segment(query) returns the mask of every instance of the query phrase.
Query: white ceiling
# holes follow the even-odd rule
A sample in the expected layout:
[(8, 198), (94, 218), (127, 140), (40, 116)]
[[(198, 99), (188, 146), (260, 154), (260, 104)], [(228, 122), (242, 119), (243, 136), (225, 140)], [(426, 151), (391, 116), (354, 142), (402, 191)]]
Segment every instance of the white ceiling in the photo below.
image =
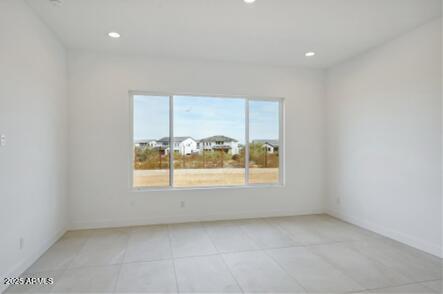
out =
[[(257, 0), (253, 5), (247, 5), (241, 0), (62, 0), (64, 4), (58, 7), (51, 4), (49, 0), (26, 0), (36, 12), (58, 35), (68, 48), (122, 53), (143, 54), (158, 57), (228, 61), (285, 66), (327, 67), (389, 40), (426, 22), (441, 15), (441, 0)], [(119, 39), (110, 39), (106, 34), (111, 31), (117, 31), (123, 36)], [(304, 53), (313, 50), (318, 54), (313, 58), (305, 58)]]

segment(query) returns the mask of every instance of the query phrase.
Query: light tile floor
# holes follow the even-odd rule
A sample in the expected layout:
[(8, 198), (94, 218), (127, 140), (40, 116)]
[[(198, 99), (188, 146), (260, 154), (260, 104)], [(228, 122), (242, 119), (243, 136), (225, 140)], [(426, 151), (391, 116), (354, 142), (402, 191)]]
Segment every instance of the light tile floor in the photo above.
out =
[(78, 231), (68, 232), (28, 269), (23, 277), (53, 277), (54, 285), (38, 286), (12, 286), (6, 293), (224, 293), (407, 293), (442, 293), (442, 260), (402, 244), (325, 215), (304, 216), (230, 221), (223, 221)]

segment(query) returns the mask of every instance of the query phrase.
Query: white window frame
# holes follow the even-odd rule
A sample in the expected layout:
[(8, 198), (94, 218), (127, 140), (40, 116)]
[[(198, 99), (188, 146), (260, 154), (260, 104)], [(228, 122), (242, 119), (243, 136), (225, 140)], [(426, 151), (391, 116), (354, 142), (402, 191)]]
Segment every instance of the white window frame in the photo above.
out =
[[(177, 92), (161, 92), (139, 91), (129, 91), (130, 104), (129, 111), (130, 124), (129, 139), (129, 185), (130, 191), (134, 192), (187, 190), (212, 189), (234, 189), (245, 188), (274, 187), (285, 187), (285, 108), (285, 98), (279, 97), (269, 97), (245, 95), (233, 95), (181, 93)], [(169, 144), (173, 151), (174, 125), (174, 96), (189, 96), (205, 98), (219, 98), (240, 99), (245, 101), (245, 181), (244, 185), (203, 186), (189, 187), (174, 187), (174, 158), (173, 153), (170, 153), (169, 160), (169, 185), (160, 187), (134, 187), (133, 183), (134, 169), (134, 96), (156, 96), (169, 97), (169, 136), (170, 140)], [(250, 125), (249, 116), (249, 101), (271, 101), (279, 103), (279, 183), (273, 183), (253, 184), (249, 183), (249, 129)]]

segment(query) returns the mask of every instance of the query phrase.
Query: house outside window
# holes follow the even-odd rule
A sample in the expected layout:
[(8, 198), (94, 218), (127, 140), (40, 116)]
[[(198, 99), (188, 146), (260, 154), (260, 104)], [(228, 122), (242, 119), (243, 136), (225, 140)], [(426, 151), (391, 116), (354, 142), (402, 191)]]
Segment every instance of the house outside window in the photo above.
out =
[(163, 188), (167, 189), (182, 188), (240, 186), (283, 185), (283, 172), (283, 99), (269, 99), (234, 97), (175, 95), (156, 96), (144, 93), (131, 93), (131, 97), (133, 116), (131, 149), (133, 154), (131, 162), (131, 187), (137, 189)]

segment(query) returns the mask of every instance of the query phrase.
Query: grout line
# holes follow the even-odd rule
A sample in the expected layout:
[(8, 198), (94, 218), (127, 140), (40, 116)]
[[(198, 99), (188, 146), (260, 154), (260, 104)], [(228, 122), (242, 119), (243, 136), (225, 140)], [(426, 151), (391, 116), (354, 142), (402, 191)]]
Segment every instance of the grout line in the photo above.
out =
[[(306, 243), (304, 242), (300, 243), (295, 237), (293, 233), (289, 230), (283, 227), (282, 224), (274, 221), (269, 221), (272, 219), (270, 218), (264, 218), (263, 220), (270, 225), (278, 229), (288, 236), (296, 243), (294, 246), (298, 246), (303, 247), (319, 245), (334, 244), (340, 243), (355, 242), (367, 240), (370, 240), (368, 239), (358, 239), (336, 240), (328, 240), (331, 238), (326, 237), (319, 232), (319, 231), (314, 228), (309, 228), (309, 230), (303, 229), (302, 230), (307, 232), (316, 234), (319, 237), (325, 239), (325, 241), (313, 242)], [(304, 224), (300, 224), (298, 225), (302, 225)], [(286, 247), (282, 247), (280, 248), (284, 248)]]
[[(91, 236), (90, 234), (87, 234), (84, 242), (80, 247), (76, 253), (75, 253), (73, 258), (72, 259), (64, 269), (62, 269), (60, 275), (58, 279), (60, 281), (65, 275), (68, 270), (71, 270), (71, 266), (75, 259), (79, 256), (80, 252), (84, 249)], [(50, 287), (49, 293), (53, 293), (55, 286), (56, 288), (57, 281), (54, 281), (54, 283), (51, 288)], [(59, 239), (61, 239), (64, 237), (62, 236), (63, 237)]]
[[(231, 269), (227, 264), (224, 255), (246, 252), (263, 252), (271, 258), (284, 270), (284, 268), (271, 256), (265, 251), (277, 249), (300, 247), (306, 247), (311, 252), (320, 258), (354, 282), (358, 285), (367, 290), (374, 290), (371, 288), (366, 288), (349, 276), (339, 267), (320, 254), (315, 252), (314, 247), (333, 245), (336, 244), (342, 244), (351, 251), (364, 257), (377, 264), (394, 271), (403, 277), (410, 281), (409, 277), (399, 273), (391, 266), (386, 265), (382, 262), (359, 250), (351, 245), (360, 242), (376, 240), (377, 235), (362, 239), (333, 241), (327, 241), (319, 243), (309, 244), (295, 244), (288, 246), (273, 247), (263, 246), (262, 242), (258, 242), (253, 239), (254, 234), (244, 226), (248, 225), (243, 222), (233, 223), (234, 228), (238, 229), (238, 233), (243, 233), (246, 238), (259, 247), (255, 249), (238, 250), (223, 252), (218, 248), (216, 243), (209, 231), (210, 227), (206, 226), (206, 222), (194, 222), (192, 223), (200, 225), (209, 240), (217, 253), (211, 254), (200, 254), (188, 256), (175, 256), (172, 244), (172, 233), (171, 228), (172, 224), (162, 225), (136, 226), (137, 227), (163, 226), (167, 231), (171, 257), (148, 260), (125, 262), (125, 258), (131, 236), (131, 231), (127, 231), (124, 227), (115, 229), (120, 230), (129, 236), (126, 242), (126, 249), (121, 262), (112, 264), (93, 265), (73, 267), (74, 262), (94, 237), (93, 231), (85, 235), (85, 241), (76, 252), (66, 267), (59, 270), (39, 271), (26, 274), (35, 274), (49, 272), (60, 272), (59, 280), (63, 278), (67, 271), (75, 269), (114, 266), (120, 266), (117, 276), (114, 291), (116, 290), (121, 271), (124, 264), (143, 263), (167, 260), (171, 260), (173, 265), (174, 272), (177, 290), (179, 292), (179, 286), (175, 263), (179, 259), (207, 256), (220, 256), (223, 262), (236, 282), (242, 292), (244, 292), (234, 275)], [(254, 220), (261, 220), (266, 224), (290, 237), (294, 241), (294, 233), (286, 229), (278, 222), (272, 222), (270, 218), (257, 218)], [(398, 285), (391, 285), (385, 288), (397, 287), (414, 284), (418, 284), (435, 281), (439, 281), (441, 279), (431, 279), (433, 280), (416, 281)], [(309, 229), (317, 234), (319, 234), (315, 228), (309, 227)], [(303, 287), (300, 283), (285, 270), (299, 285)], [(56, 285), (56, 281), (50, 289), (51, 293)], [(112, 228), (103, 230), (114, 230)], [(396, 241), (394, 243), (404, 244)], [(383, 288), (374, 288), (377, 289), (385, 289)], [(294, 221), (298, 221), (295, 217)]]
[(297, 285), (301, 287), (305, 293), (308, 293), (308, 291), (296, 278), (281, 265), (274, 257), (267, 252), (267, 250), (263, 250), (263, 253), (275, 263), (279, 268), (283, 270), (284, 273), (286, 273), (286, 275), (296, 282)]
[(115, 280), (115, 283), (113, 288), (112, 293), (116, 293), (117, 288), (120, 278), (121, 273), (123, 266), (123, 264), (120, 264), (119, 267)]
[[(413, 281), (405, 283), (397, 284), (393, 284), (386, 287), (376, 288), (368, 288), (362, 285), (357, 281), (351, 277), (338, 266), (331, 261), (327, 258), (323, 256), (319, 253), (315, 252), (315, 250), (309, 250), (314, 254), (318, 256), (324, 260), (342, 273), (349, 278), (365, 289), (365, 291), (369, 290), (370, 291), (379, 289), (383, 289), (410, 285), (424, 283), (424, 282), (433, 281), (440, 280), (436, 279), (421, 281)], [(385, 265), (377, 260), (365, 254), (354, 248), (350, 247), (348, 243), (354, 243), (359, 241), (352, 241), (350, 242), (346, 242), (342, 243), (346, 246), (346, 248), (363, 257), (374, 263), (379, 265), (392, 271), (399, 275), (406, 280), (410, 280), (410, 278), (400, 273), (389, 266)], [(324, 245), (319, 245), (322, 246)], [(317, 246), (312, 246), (315, 247)]]
[(250, 233), (246, 228), (247, 222), (253, 220), (258, 220), (256, 219), (253, 219), (249, 220), (244, 220), (238, 223), (238, 224), (240, 231), (242, 231), (246, 237), (256, 245), (258, 249), (254, 251), (261, 250), (262, 250), (266, 247), (261, 245), (263, 245), (262, 242), (256, 241), (258, 240), (253, 239)]
[(117, 288), (119, 281), (124, 262), (128, 248), (129, 243), (131, 236), (131, 235), (128, 231), (128, 237), (126, 241), (126, 247), (124, 253), (123, 252), (122, 262), (119, 266), (118, 272), (115, 280), (115, 284), (113, 288), (113, 293), (116, 293)]
[(176, 288), (177, 293), (180, 293), (179, 282), (178, 284), (178, 279), (175, 262), (175, 258), (173, 249), (172, 244), (171, 233), (170, 229), (170, 225), (167, 225), (168, 237), (169, 241), (169, 245), (171, 253), (172, 260), (171, 260), (173, 267), (174, 274), (175, 278)]
[(202, 222), (202, 227), (210, 241), (212, 245), (218, 253), (222, 253), (221, 252), (217, 246), (212, 238), (210, 233), (209, 232), (209, 228), (203, 223)]
[(283, 228), (278, 222), (270, 220), (272, 219), (270, 218), (265, 218), (264, 221), (265, 222), (269, 225), (275, 228), (281, 232), (289, 237), (296, 245), (300, 244), (301, 245), (295, 238), (292, 233)]
[(211, 237), (210, 233), (209, 232), (209, 228), (203, 224), (202, 225), (202, 226), (204, 230), (210, 241), (218, 253), (217, 255), (219, 256), (226, 268), (229, 272), (231, 276), (236, 283), (241, 292), (241, 293), (245, 293), (245, 292), (238, 281), (234, 275), (232, 271), (226, 262), (223, 255), (220, 251)]
[[(359, 291), (364, 291), (368, 290), (367, 288), (350, 276), (343, 270), (338, 266), (330, 261), (330, 260), (318, 253), (313, 250), (311, 249), (313, 248), (307, 248), (308, 251), (319, 258), (323, 261), (330, 265), (333, 268), (339, 272), (362, 288), (363, 289)], [(351, 293), (355, 293), (357, 291), (348, 291)], [(315, 247), (319, 245), (314, 245), (316, 246), (309, 246), (311, 247)], [(321, 246), (325, 244), (320, 245)]]
[(227, 263), (225, 259), (223, 254), (220, 254), (220, 257), (223, 263), (226, 267), (229, 272), (239, 288), (241, 292), (241, 293), (245, 293), (245, 291), (241, 286), (239, 282), (232, 271), (232, 270)]
[[(79, 266), (67, 268), (67, 270), (85, 268), (89, 268), (109, 266), (144, 263), (162, 261), (182, 259), (200, 257), (209, 256), (213, 256), (225, 254), (232, 254), (241, 253), (254, 252), (266, 250), (273, 250), (289, 248), (310, 247), (322, 246), (338, 244), (344, 244), (354, 242), (352, 241), (333, 241), (335, 242), (316, 244), (302, 244), (298, 245), (298, 244), (287, 246), (276, 246), (257, 248), (240, 250), (230, 251), (218, 251), (215, 253), (202, 254), (182, 256), (174, 256), (171, 252), (171, 258), (166, 258), (150, 259), (125, 262), (125, 261), (109, 264), (98, 264), (82, 266)], [(39, 272), (31, 272), (34, 273), (43, 273), (48, 271), (41, 271), (43, 272), (37, 271)], [(61, 271), (59, 270), (48, 270), (51, 271)]]
[[(353, 246), (350, 246), (350, 244), (347, 244), (346, 248), (354, 252), (355, 253), (360, 255), (366, 258), (372, 262), (390, 270), (394, 272), (406, 280), (411, 280), (409, 276), (402, 273), (401, 273), (395, 269), (392, 265), (388, 265), (377, 259), (373, 256), (371, 256), (371, 254), (366, 253)], [(419, 281), (414, 281), (413, 283), (419, 283)], [(410, 284), (412, 284), (411, 283), (407, 283)]]
[(431, 291), (435, 293), (439, 293), (433, 291), (435, 290), (431, 289), (425, 285), (421, 284), (423, 283), (437, 281), (441, 280), (439, 279), (436, 280), (432, 280), (420, 282), (415, 282), (400, 284), (386, 287), (378, 288), (373, 288), (367, 289), (365, 290), (372, 291), (376, 291), (385, 289), (396, 288), (406, 286), (415, 285), (419, 285), (423, 286)]
[[(443, 285), (442, 282), (442, 280), (440, 279), (437, 280), (427, 281), (420, 282), (419, 284), (423, 286), (433, 292), (437, 294), (438, 294), (438, 292), (434, 292), (435, 290), (427, 285), (424, 284), (426, 283), (440, 281), (440, 284)], [(442, 291), (442, 289), (439, 290)]]

